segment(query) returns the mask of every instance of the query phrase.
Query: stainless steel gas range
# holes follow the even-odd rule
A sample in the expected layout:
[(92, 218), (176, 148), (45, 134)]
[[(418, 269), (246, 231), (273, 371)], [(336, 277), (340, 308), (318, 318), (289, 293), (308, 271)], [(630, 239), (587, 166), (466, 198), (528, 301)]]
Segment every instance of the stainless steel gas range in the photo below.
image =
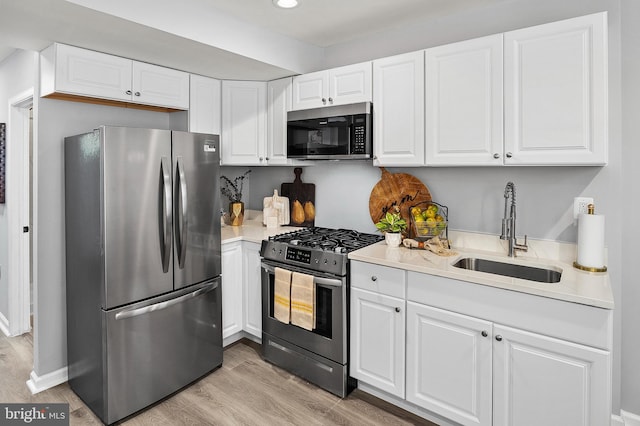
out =
[[(263, 358), (341, 397), (346, 396), (357, 384), (349, 375), (349, 277), (348, 253), (382, 240), (383, 236), (342, 229), (334, 229), (314, 227), (275, 236), (263, 241), (261, 248), (262, 264), (262, 323), (263, 327), (262, 342)], [(283, 323), (274, 317), (275, 267), (314, 276), (316, 297), (315, 311), (316, 317), (315, 329), (309, 331), (295, 325)]]

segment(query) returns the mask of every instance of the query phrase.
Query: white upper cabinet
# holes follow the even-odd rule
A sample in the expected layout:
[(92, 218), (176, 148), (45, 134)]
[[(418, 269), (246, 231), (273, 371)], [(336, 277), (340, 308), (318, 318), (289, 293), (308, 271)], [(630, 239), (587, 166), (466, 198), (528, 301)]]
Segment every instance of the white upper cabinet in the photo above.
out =
[(222, 154), (221, 161), (222, 165), (266, 165), (267, 117), (267, 83), (252, 81), (222, 81), (222, 124), (221, 147)]
[(268, 82), (267, 87), (268, 121), (268, 129), (266, 161), (271, 165), (286, 165), (291, 163), (287, 158), (287, 114), (291, 109), (291, 103), (292, 77), (281, 79)]
[(502, 34), (490, 36), (427, 49), (425, 53), (426, 133), (426, 164), (439, 166), (484, 165), (501, 165), (503, 161), (503, 70)]
[(505, 33), (504, 37), (505, 49), (504, 75), (505, 81), (505, 164), (514, 165), (603, 165), (607, 163), (608, 118), (607, 61), (607, 13), (603, 12), (585, 16)]
[(369, 101), (372, 99), (372, 78), (371, 61), (297, 76), (293, 77), (292, 99), (292, 110), (296, 110)]
[(377, 166), (422, 166), (425, 162), (424, 65), (424, 51), (410, 53), (376, 60), (373, 63), (373, 149), (374, 155), (373, 164)]
[(220, 135), (221, 131), (221, 81), (216, 79), (191, 74), (190, 79), (190, 96), (189, 119), (189, 131), (194, 132), (215, 134)]
[(189, 108), (189, 74), (184, 72), (66, 45), (56, 43), (41, 52), (41, 96), (60, 94), (97, 98), (185, 110)]

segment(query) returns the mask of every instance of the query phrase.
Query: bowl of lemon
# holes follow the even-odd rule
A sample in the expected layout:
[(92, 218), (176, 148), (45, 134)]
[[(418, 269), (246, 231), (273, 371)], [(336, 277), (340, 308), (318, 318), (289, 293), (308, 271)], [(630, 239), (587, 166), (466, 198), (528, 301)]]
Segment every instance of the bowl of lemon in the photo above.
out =
[(431, 201), (416, 204), (409, 209), (413, 236), (415, 240), (422, 241), (427, 240), (436, 236), (447, 239), (448, 210), (447, 206)]

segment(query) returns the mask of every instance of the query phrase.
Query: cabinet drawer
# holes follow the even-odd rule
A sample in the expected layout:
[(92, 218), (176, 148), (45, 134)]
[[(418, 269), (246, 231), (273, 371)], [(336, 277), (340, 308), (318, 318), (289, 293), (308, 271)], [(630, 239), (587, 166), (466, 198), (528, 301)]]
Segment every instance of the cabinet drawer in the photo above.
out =
[(364, 289), (382, 294), (401, 298), (405, 298), (406, 271), (399, 269), (393, 268), (357, 261), (351, 261), (351, 285), (356, 288)]

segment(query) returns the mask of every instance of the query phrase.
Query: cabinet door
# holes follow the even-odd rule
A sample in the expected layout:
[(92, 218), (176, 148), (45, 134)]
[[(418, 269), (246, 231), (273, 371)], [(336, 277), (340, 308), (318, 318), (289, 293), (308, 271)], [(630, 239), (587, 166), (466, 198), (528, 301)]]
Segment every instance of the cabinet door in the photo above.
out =
[(607, 113), (608, 109), (607, 88), (607, 35), (606, 12), (504, 33), (505, 51), (505, 163), (515, 165), (562, 165), (585, 164), (604, 165), (607, 161)]
[(370, 61), (365, 63), (357, 64), (331, 69), (329, 71), (329, 96), (327, 100), (327, 105), (338, 105), (361, 102), (372, 101), (372, 65)]
[(289, 164), (287, 157), (287, 112), (291, 110), (291, 99), (292, 77), (267, 82), (267, 91), (268, 117), (268, 133), (266, 162), (270, 165), (281, 165)]
[(132, 60), (60, 44), (55, 44), (43, 54), (46, 58), (50, 52), (54, 57), (46, 59), (55, 62), (54, 74), (55, 82), (55, 87), (48, 89), (49, 92), (60, 92), (84, 96), (125, 101), (131, 101), (131, 92)]
[(380, 59), (373, 62), (373, 83), (374, 127), (373, 134), (374, 166), (423, 166), (425, 161), (424, 108), (424, 51)]
[(593, 426), (609, 424), (611, 413), (611, 384), (608, 378), (611, 366), (610, 353), (605, 351), (512, 328), (495, 325), (494, 330), (494, 425), (515, 426), (561, 425), (568, 426)]
[(242, 331), (243, 314), (242, 291), (242, 263), (243, 259), (242, 250), (242, 246), (240, 242), (236, 242), (222, 245), (221, 267), (222, 273), (222, 308), (223, 315), (222, 319), (223, 335), (223, 340), (231, 336)]
[(405, 352), (405, 300), (382, 295), (352, 287), (351, 294), (351, 306), (350, 371), (352, 376), (393, 395), (404, 398)]
[(262, 338), (262, 314), (261, 283), (260, 244), (247, 242), (243, 242), (243, 288), (244, 296), (243, 300), (244, 306), (244, 314), (243, 329), (247, 332), (259, 338)]
[(421, 407), (439, 414), (463, 425), (492, 425), (492, 324), (487, 321), (407, 301), (407, 380), (406, 399)]
[(221, 84), (220, 80), (196, 75), (190, 75), (189, 120), (189, 130), (192, 132), (207, 133), (220, 135), (221, 129)]
[(239, 81), (222, 81), (222, 135), (221, 139), (222, 165), (263, 165), (265, 160), (267, 110), (266, 97), (267, 82)]
[(490, 36), (432, 48), (425, 51), (426, 135), (426, 165), (502, 165), (503, 137), (503, 105), (502, 34)]
[(186, 110), (189, 108), (189, 74), (181, 71), (166, 68), (155, 65), (133, 61), (133, 94), (132, 101), (138, 103), (153, 105)]
[(329, 89), (329, 77), (327, 71), (321, 71), (310, 73), (293, 77), (292, 96), (292, 110), (296, 110), (327, 106), (327, 101)]

